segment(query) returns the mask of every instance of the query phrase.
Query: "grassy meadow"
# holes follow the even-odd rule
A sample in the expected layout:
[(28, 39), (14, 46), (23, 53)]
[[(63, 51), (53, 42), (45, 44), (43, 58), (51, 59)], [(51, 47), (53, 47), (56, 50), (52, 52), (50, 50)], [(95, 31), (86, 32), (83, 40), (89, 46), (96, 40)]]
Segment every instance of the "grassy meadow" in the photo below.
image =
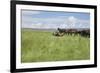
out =
[(83, 37), (79, 35), (65, 35), (61, 37), (53, 36), (52, 34), (53, 32), (46, 31), (42, 31), (38, 30), (39, 31), (33, 30), (31, 30), (27, 29), (29, 30), (22, 29), (21, 34), (21, 39), (22, 37), (21, 42), (21, 62), (25, 63), (32, 62), (38, 62), (53, 61), (62, 61), (77, 60), (85, 60), (90, 59), (90, 39), (86, 37)]

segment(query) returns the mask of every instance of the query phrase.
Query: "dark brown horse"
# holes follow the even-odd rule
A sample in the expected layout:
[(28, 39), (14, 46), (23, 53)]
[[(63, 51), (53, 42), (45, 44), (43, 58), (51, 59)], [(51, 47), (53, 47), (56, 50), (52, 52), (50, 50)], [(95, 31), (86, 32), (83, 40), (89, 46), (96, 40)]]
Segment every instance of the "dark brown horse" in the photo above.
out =
[(58, 30), (60, 33), (69, 34), (67, 35), (72, 34), (70, 35), (75, 34), (77, 33), (77, 29), (62, 29), (58, 28)]
[(75, 29), (63, 29), (59, 28), (57, 29), (58, 31), (53, 33), (53, 35), (58, 36), (63, 36), (64, 34), (71, 35), (73, 34), (76, 35), (78, 34), (85, 37), (90, 37), (90, 29), (85, 29), (81, 30)]
[(64, 34), (65, 33), (61, 33), (57, 31), (53, 33), (53, 35), (58, 36), (63, 36)]
[(85, 29), (78, 32), (81, 36), (87, 37), (90, 37), (90, 29)]

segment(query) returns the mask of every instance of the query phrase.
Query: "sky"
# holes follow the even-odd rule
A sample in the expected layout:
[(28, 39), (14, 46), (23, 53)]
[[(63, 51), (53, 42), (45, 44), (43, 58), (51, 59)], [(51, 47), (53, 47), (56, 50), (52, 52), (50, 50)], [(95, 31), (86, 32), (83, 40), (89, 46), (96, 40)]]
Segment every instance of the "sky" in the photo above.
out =
[(90, 28), (90, 13), (86, 13), (80, 12), (82, 13), (76, 12), (68, 12), (54, 11), (47, 11), (33, 10), (22, 10), (21, 13), (21, 22), (22, 28), (31, 28), (46, 29), (50, 29), (65, 28)]

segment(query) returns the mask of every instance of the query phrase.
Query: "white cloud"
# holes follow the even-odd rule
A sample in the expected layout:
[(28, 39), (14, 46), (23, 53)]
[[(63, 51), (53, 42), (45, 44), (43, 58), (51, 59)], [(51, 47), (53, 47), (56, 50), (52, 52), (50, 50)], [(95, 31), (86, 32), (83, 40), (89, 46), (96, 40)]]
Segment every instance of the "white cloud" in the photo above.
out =
[(27, 16), (36, 14), (40, 14), (42, 12), (38, 11), (34, 11), (30, 10), (29, 12), (29, 10), (25, 11), (27, 10), (24, 11), (23, 9), (22, 14), (22, 15)]
[(44, 27), (45, 29), (44, 24), (40, 23), (35, 23), (37, 24), (32, 24), (32, 27), (35, 28), (43, 28)]
[(72, 28), (89, 28), (90, 26), (90, 21), (88, 20), (83, 19), (79, 19), (73, 16), (71, 16), (67, 18), (66, 21), (67, 27)]
[(81, 19), (79, 19), (73, 16), (70, 16), (66, 18), (38, 18), (24, 17), (22, 19), (22, 28), (49, 28), (47, 29), (52, 28), (59, 28), (57, 27), (62, 28), (89, 28), (90, 27), (90, 23), (89, 20)]
[(67, 23), (70, 28), (75, 26), (75, 25), (77, 22), (77, 18), (73, 17), (75, 16), (70, 16), (69, 18), (68, 16)]

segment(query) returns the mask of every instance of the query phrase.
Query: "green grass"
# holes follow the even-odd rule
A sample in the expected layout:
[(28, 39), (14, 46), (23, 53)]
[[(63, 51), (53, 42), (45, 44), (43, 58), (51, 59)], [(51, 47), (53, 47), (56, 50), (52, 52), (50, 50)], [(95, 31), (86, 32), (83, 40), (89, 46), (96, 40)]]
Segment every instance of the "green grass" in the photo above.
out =
[(53, 32), (36, 31), (30, 30), (22, 30), (22, 34), (21, 38), (22, 36), (21, 49), (21, 62), (38, 62), (53, 61), (62, 61), (77, 60), (83, 60), (90, 59), (90, 39), (88, 38), (77, 35), (73, 36), (69, 35), (65, 35), (61, 37), (53, 36), (52, 34)]

